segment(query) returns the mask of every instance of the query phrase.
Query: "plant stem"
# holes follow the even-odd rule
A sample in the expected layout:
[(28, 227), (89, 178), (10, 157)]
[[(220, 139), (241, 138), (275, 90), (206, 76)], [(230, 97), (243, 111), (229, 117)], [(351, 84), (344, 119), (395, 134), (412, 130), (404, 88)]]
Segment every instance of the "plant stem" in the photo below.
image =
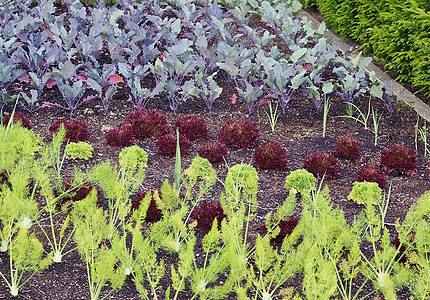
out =
[(325, 138), (326, 126), (327, 119), (328, 113), (330, 106), (328, 102), (328, 100), (326, 94), (324, 94), (324, 104), (323, 121), (323, 138)]
[(372, 116), (374, 128), (375, 142), (375, 146), (377, 145), (378, 133), (378, 129), (379, 125), (382, 115), (378, 116), (380, 117), (378, 119), (377, 113), (377, 109), (372, 107)]

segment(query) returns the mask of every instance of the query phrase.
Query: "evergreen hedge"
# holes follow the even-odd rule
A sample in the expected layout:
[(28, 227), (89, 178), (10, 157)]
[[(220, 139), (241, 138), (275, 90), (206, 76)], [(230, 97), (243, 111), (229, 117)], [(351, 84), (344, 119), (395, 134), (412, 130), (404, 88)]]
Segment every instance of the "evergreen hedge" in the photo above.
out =
[(377, 60), (384, 63), (386, 70), (391, 70), (397, 73), (397, 80), (401, 82), (409, 82), (428, 98), (430, 94), (430, 1), (426, 0), (300, 0), (305, 7), (317, 6), (318, 10), (323, 14), (329, 27), (333, 29), (342, 37), (351, 37), (364, 45), (367, 52)]

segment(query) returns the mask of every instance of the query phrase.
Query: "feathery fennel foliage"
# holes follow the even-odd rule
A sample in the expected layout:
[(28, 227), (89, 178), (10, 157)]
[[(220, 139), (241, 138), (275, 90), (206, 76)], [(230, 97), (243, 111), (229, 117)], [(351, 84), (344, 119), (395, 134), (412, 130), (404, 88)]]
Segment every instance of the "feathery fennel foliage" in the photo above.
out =
[(405, 247), (404, 255), (406, 259), (406, 265), (409, 266), (409, 279), (408, 286), (415, 299), (428, 299), (430, 296), (430, 243), (430, 223), (428, 217), (430, 214), (430, 192), (425, 192), (410, 208), (402, 224), (398, 220), (396, 223), (396, 229), (399, 235), (400, 244), (397, 248)]
[[(399, 263), (400, 258), (399, 253), (400, 247), (398, 249), (390, 244), (390, 240), (388, 230), (385, 225), (385, 216), (387, 211), (390, 198), (390, 193), (381, 197), (376, 195), (370, 187), (367, 191), (368, 197), (363, 198), (365, 207), (359, 216), (356, 218), (354, 226), (357, 235), (364, 238), (361, 243), (369, 242), (373, 250), (373, 257), (368, 257), (362, 254), (361, 272), (367, 279), (372, 281), (376, 291), (381, 291), (387, 299), (397, 299), (396, 288), (405, 285), (407, 280), (407, 271), (404, 266)], [(370, 183), (366, 182), (363, 184), (372, 187)], [(379, 202), (375, 202), (380, 198)]]
[[(22, 286), (36, 274), (49, 267), (52, 262), (52, 258), (48, 256), (45, 256), (42, 243), (38, 240), (34, 233), (28, 234), (27, 229), (21, 228), (11, 241), (11, 244), (9, 248), (9, 262), (10, 280), (7, 279), (5, 274), (0, 272), (0, 275), (7, 285), (12, 296), (18, 296), (19, 290)], [(23, 273), (31, 273), (24, 281)]]
[[(178, 271), (172, 269), (172, 281), (175, 282), (177, 287), (182, 287), (185, 280), (189, 282), (190, 288), (193, 293), (192, 299), (199, 297), (198, 299), (224, 299), (231, 292), (232, 282), (228, 280), (221, 284), (214, 286), (214, 282), (218, 280), (220, 275), (225, 274), (228, 266), (228, 261), (227, 254), (224, 250), (221, 241), (221, 236), (218, 227), (217, 219), (215, 219), (212, 226), (211, 230), (205, 235), (201, 241), (203, 250), (203, 262), (200, 261), (200, 257), (195, 256), (194, 248), (196, 241), (193, 234), (187, 241), (187, 245), (184, 245), (179, 254)], [(174, 299), (176, 299), (178, 294), (177, 292)], [(173, 288), (176, 289), (174, 284)]]
[(31, 168), (32, 160), (23, 158), (12, 168), (9, 168), (8, 173), (8, 183), (4, 183), (0, 191), (0, 251), (6, 253), (15, 233), (17, 232), (19, 228), (30, 229), (33, 222), (39, 217), (39, 209), (36, 201), (34, 198), (34, 188), (30, 188), (31, 178), (27, 168)]
[(301, 219), (298, 227), (302, 234), (303, 240), (297, 249), (304, 257), (303, 266), (303, 292), (307, 299), (328, 299), (337, 293), (338, 285), (338, 281), (336, 264), (343, 255), (346, 248), (350, 247), (354, 237), (341, 210), (333, 208), (330, 203), (330, 197), (327, 185), (323, 190), (319, 189), (312, 193), (302, 194), (302, 203), (303, 209)]
[(75, 228), (74, 237), (77, 247), (82, 259), (85, 263), (87, 267), (87, 277), (91, 300), (99, 299), (103, 287), (109, 282), (113, 289), (118, 289), (122, 287), (126, 277), (125, 273), (115, 267), (118, 261), (113, 250), (105, 246), (104, 242), (113, 235), (108, 225), (108, 214), (104, 212), (102, 208), (97, 207), (97, 193), (94, 188), (88, 196), (76, 204), (72, 212), (72, 220)]
[[(156, 291), (159, 282), (165, 273), (164, 261), (157, 258), (157, 253), (161, 244), (151, 241), (150, 237), (141, 230), (142, 225), (145, 220), (146, 214), (152, 197), (151, 193), (147, 193), (137, 209), (133, 211), (133, 213), (125, 226), (124, 231), (119, 231), (115, 232), (110, 242), (113, 251), (119, 262), (120, 270), (127, 276), (131, 276), (140, 295), (144, 299), (150, 299), (150, 295), (145, 288), (144, 283), (146, 282), (151, 289), (153, 295), (152, 299), (157, 299)], [(131, 246), (127, 246), (127, 238), (131, 236)], [(156, 199), (160, 199), (157, 191), (153, 194)]]
[[(53, 252), (52, 258), (54, 262), (62, 262), (63, 256), (70, 252), (75, 250), (75, 248), (66, 249), (73, 235), (74, 227), (65, 238), (65, 233), (69, 226), (70, 216), (67, 216), (63, 223), (59, 232), (58, 231), (54, 219), (58, 213), (58, 201), (63, 197), (67, 197), (74, 193), (83, 185), (84, 179), (82, 172), (77, 172), (74, 177), (71, 188), (66, 191), (63, 190), (61, 170), (64, 160), (64, 154), (62, 154), (61, 148), (65, 135), (65, 130), (62, 124), (60, 130), (53, 134), (51, 143), (45, 145), (41, 148), (39, 157), (32, 166), (31, 171), (35, 186), (45, 201), (43, 202), (44, 206), (41, 208), (41, 212), (46, 212), (48, 215), (47, 219), (49, 220), (48, 230), (45, 231), (44, 220), (38, 219), (37, 223), (40, 229), (46, 238)], [(59, 191), (58, 195), (54, 195), (53, 188)]]
[(185, 200), (191, 200), (193, 197), (192, 192), (192, 188), (199, 182), (199, 190), (195, 198), (194, 204), (196, 204), (200, 202), (203, 195), (209, 191), (213, 186), (216, 182), (217, 178), (217, 173), (208, 160), (197, 155), (193, 160), (189, 168), (184, 171), (182, 175), (182, 182), (186, 190)]
[(41, 139), (32, 132), (32, 131), (13, 123), (11, 118), (9, 123), (5, 126), (0, 126), (0, 170), (8, 170), (15, 165), (17, 161), (19, 161), (24, 158), (34, 157), (40, 148), (42, 144)]
[(130, 198), (138, 189), (141, 185), (145, 175), (145, 168), (147, 164), (147, 156), (144, 150), (136, 146), (134, 146), (123, 149), (119, 156), (119, 169), (108, 161), (99, 164), (87, 173), (88, 180), (99, 185), (109, 202), (109, 222), (107, 226), (110, 230), (110, 237), (112, 237), (114, 232), (125, 225), (125, 220), (129, 213), (130, 209)]

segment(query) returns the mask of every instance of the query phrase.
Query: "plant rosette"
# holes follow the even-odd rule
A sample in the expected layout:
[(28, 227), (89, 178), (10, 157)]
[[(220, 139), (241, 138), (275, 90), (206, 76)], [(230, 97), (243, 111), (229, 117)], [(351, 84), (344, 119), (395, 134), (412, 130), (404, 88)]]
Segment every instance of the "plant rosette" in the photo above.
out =
[(65, 154), (66, 154), (66, 158), (71, 159), (80, 159), (87, 160), (93, 157), (93, 153), (94, 149), (91, 145), (85, 142), (77, 142), (79, 143), (74, 142), (70, 142), (66, 147)]

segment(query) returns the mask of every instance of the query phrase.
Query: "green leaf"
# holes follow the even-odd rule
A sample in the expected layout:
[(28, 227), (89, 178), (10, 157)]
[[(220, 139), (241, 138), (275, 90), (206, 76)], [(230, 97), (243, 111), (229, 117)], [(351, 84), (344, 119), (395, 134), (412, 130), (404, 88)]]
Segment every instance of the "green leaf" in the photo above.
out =
[(294, 52), (290, 57), (290, 60), (294, 63), (295, 63), (304, 57), (308, 50), (306, 49), (308, 48), (300, 48)]
[(322, 88), (323, 93), (325, 94), (329, 94), (333, 91), (334, 87), (334, 86), (331, 82), (327, 81), (328, 82), (325, 82)]
[[(142, 224), (145, 220), (148, 208), (152, 199), (152, 194), (151, 192), (147, 192), (145, 196), (141, 201), (139, 206), (138, 209), (134, 210), (133, 214), (132, 215), (132, 220), (133, 220), (138, 224)], [(158, 196), (158, 191), (155, 191), (154, 194), (157, 193), (157, 198)]]
[(110, 17), (109, 20), (110, 25), (114, 27), (118, 27), (118, 24), (116, 22), (118, 19), (119, 18), (124, 15), (124, 12), (122, 10), (118, 9), (113, 12)]
[(381, 202), (381, 198), (382, 190), (377, 183), (373, 182), (369, 182), (364, 181), (364, 182), (353, 182), (353, 188), (348, 197), (349, 200), (352, 200), (359, 204), (370, 203), (376, 205)]
[(255, 245), (255, 253), (254, 258), (256, 267), (257, 267), (260, 272), (266, 272), (268, 271), (271, 266), (272, 268), (273, 263), (276, 259), (277, 254), (275, 248), (274, 250), (270, 244), (270, 239), (266, 238), (263, 238), (258, 234)]
[(211, 230), (204, 236), (202, 240), (203, 250), (205, 253), (209, 253), (218, 249), (218, 246), (220, 237), (220, 233), (218, 229), (218, 220), (216, 217), (213, 222)]

